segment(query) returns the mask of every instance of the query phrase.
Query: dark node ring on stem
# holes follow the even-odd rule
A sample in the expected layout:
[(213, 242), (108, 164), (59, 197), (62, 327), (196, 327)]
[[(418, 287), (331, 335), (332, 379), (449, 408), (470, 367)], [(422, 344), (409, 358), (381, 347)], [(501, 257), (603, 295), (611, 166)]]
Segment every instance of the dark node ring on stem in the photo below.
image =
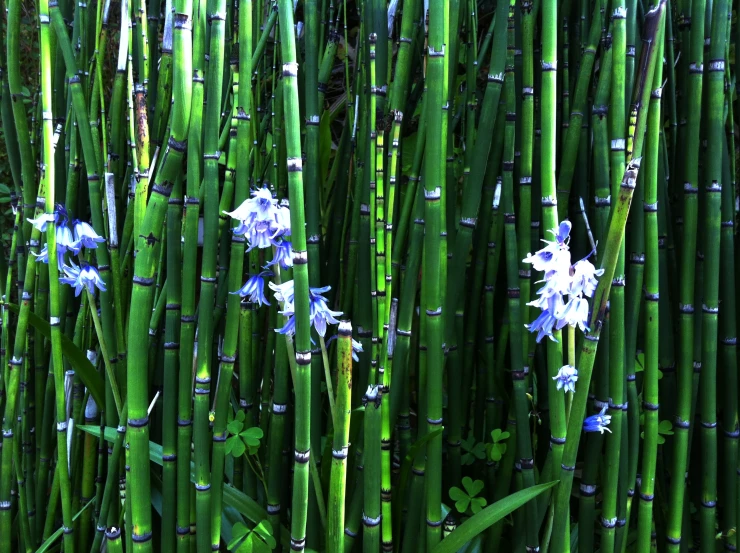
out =
[(296, 361), (298, 365), (305, 366), (310, 365), (312, 355), (310, 350), (308, 351), (296, 351)]
[(725, 542), (724, 547), (725, 550), (729, 551), (733, 551), (733, 552), (737, 550), (736, 546), (728, 542)]
[(617, 519), (616, 517), (612, 519), (606, 519), (602, 517), (600, 521), (602, 527), (608, 529), (614, 528), (616, 527)]
[(443, 418), (435, 419), (433, 419), (429, 417), (427, 417), (427, 423), (434, 426), (441, 425), (443, 422)]
[[(425, 470), (414, 467), (412, 467), (412, 473), (415, 475), (420, 477), (424, 477), (425, 473)], [(740, 469), (738, 469), (738, 474), (740, 474)]]
[(702, 501), (701, 503), (702, 507), (709, 509), (713, 509), (716, 508), (717, 502), (716, 500), (710, 500), (708, 501)]
[(184, 527), (180, 526), (176, 526), (176, 531), (177, 535), (182, 536), (190, 535), (189, 534), (190, 531), (189, 526)]
[(732, 439), (736, 439), (740, 438), (740, 430), (738, 427), (734, 427), (736, 428), (730, 431), (726, 430), (723, 431), (725, 437)]
[(580, 483), (580, 493), (581, 497), (591, 497), (595, 496), (597, 487), (595, 485)]
[(701, 421), (700, 425), (704, 428), (709, 429), (713, 429), (717, 427), (717, 422), (715, 421)]
[(690, 427), (690, 422), (686, 420), (681, 419), (680, 417), (676, 416), (674, 419), (674, 425), (676, 428), (685, 429), (689, 429)]
[(696, 373), (700, 373), (701, 371), (702, 365), (700, 361), (694, 361), (693, 366), (694, 372)]
[(683, 314), (693, 314), (695, 311), (693, 304), (679, 304), (679, 312)]
[(539, 546), (532, 546), (527, 545), (525, 548), (527, 553), (538, 553), (540, 550)]
[(550, 441), (552, 444), (559, 445), (563, 445), (567, 442), (565, 437), (556, 437), (551, 435), (550, 437)]
[(617, 520), (616, 526), (622, 528), (620, 527), (624, 527), (626, 524), (626, 519), (621, 519)]
[(673, 545), (680, 545), (681, 541), (681, 536), (675, 537), (669, 536), (667, 535), (665, 539), (669, 543)]
[(151, 278), (141, 277), (137, 275), (134, 275), (133, 279), (133, 283), (142, 286), (147, 287), (151, 286), (155, 283), (155, 279)]
[(137, 534), (136, 532), (132, 532), (131, 536), (133, 543), (143, 543), (147, 542), (152, 539), (153, 533), (151, 531), (141, 534)]
[(280, 415), (285, 414), (287, 411), (287, 404), (273, 403), (273, 414)]
[(296, 449), (294, 452), (294, 459), (296, 463), (304, 464), (308, 463), (310, 456), (310, 449), (304, 451), (300, 451)]
[(205, 492), (209, 491), (211, 487), (211, 483), (199, 484), (195, 483), (194, 486), (196, 491), (199, 492)]
[(719, 307), (712, 307), (708, 306), (704, 303), (702, 306), (702, 311), (703, 313), (712, 314), (718, 314), (719, 312)]
[(281, 509), (281, 504), (272, 504), (268, 503), (267, 507), (267, 511), (268, 515), (275, 515), (280, 513)]
[(645, 401), (643, 401), (642, 404), (644, 410), (653, 411), (657, 411), (659, 408), (659, 404)]
[(443, 520), (433, 521), (426, 519), (426, 522), (427, 526), (432, 527), (438, 527), (442, 526), (443, 522)]
[(332, 449), (332, 456), (334, 459), (341, 460), (346, 460), (348, 456), (348, 446), (343, 446), (342, 449), (338, 450)]
[(142, 418), (134, 419), (129, 418), (127, 422), (128, 426), (134, 428), (140, 428), (144, 427), (148, 425), (149, 419), (148, 415)]
[(162, 457), (163, 461), (168, 462), (172, 462), (176, 461), (177, 457), (177, 455), (173, 453), (174, 454), (164, 454)]
[(534, 467), (534, 462), (533, 458), (522, 458), (519, 462), (520, 466), (522, 470), (532, 470)]
[(726, 346), (736, 346), (737, 344), (737, 337), (725, 337), (721, 339), (721, 343)]
[(164, 345), (164, 349), (167, 350), (179, 350), (180, 346), (179, 342), (165, 342)]
[(654, 494), (645, 494), (641, 492), (640, 491), (639, 496), (642, 501), (648, 502), (652, 502), (654, 499)]
[(570, 466), (565, 464), (561, 464), (561, 469), (567, 471), (567, 472), (571, 472), (575, 471), (575, 466)]

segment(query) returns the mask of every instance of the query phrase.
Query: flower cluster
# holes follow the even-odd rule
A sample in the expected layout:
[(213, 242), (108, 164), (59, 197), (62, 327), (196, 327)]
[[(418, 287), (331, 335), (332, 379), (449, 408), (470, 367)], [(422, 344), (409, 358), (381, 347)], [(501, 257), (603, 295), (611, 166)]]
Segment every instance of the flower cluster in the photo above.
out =
[[(531, 332), (537, 332), (537, 343), (545, 336), (555, 340), (552, 334), (554, 329), (559, 330), (568, 325), (580, 328), (583, 332), (588, 331), (589, 304), (587, 298), (591, 298), (598, 284), (596, 277), (603, 275), (604, 269), (597, 270), (587, 257), (571, 265), (571, 256), (569, 248), (569, 238), (572, 225), (568, 220), (561, 222), (558, 228), (550, 231), (555, 237), (554, 241), (542, 240), (547, 245), (533, 254), (529, 253), (523, 261), (532, 265), (535, 271), (544, 272), (544, 285), (537, 293), (539, 298), (527, 304), (540, 308), (542, 313), (530, 324), (524, 326)], [(567, 303), (563, 296), (568, 296)]]
[(282, 268), (286, 269), (292, 266), (292, 251), (291, 242), (284, 238), (291, 235), (290, 214), (286, 199), (280, 202), (272, 197), (272, 194), (268, 188), (264, 187), (252, 192), (252, 197), (247, 199), (232, 212), (223, 212), (239, 222), (238, 226), (232, 231), (236, 234), (242, 234), (247, 239), (249, 246), (248, 251), (257, 248), (261, 249), (275, 247), (274, 259), (267, 266), (271, 266), (279, 263)]
[[(78, 297), (84, 287), (92, 294), (96, 288), (106, 292), (105, 284), (95, 267), (88, 264), (85, 260), (81, 260), (79, 267), (70, 258), (68, 266), (64, 255), (79, 256), (83, 249), (97, 249), (99, 243), (105, 242), (105, 238), (98, 235), (89, 223), (74, 218), (70, 226), (67, 211), (63, 205), (57, 204), (53, 214), (42, 214), (35, 219), (28, 220), (39, 232), (46, 232), (48, 223), (53, 223), (55, 227), (55, 237), (58, 268), (64, 275), (59, 277), (60, 282), (74, 287)], [(49, 260), (48, 244), (44, 244), (43, 249), (36, 255), (36, 261), (48, 264)]]
[(559, 390), (564, 389), (565, 392), (575, 392), (575, 384), (578, 379), (578, 372), (576, 368), (571, 365), (564, 365), (553, 378), (556, 382), (556, 389)]
[[(237, 294), (260, 306), (270, 304), (265, 294), (265, 277), (274, 276), (269, 267), (279, 266), (283, 269), (292, 268), (292, 243), (285, 238), (291, 235), (290, 211), (286, 200), (276, 201), (268, 188), (264, 187), (252, 192), (252, 197), (247, 199), (232, 212), (223, 212), (239, 222), (232, 232), (245, 236), (249, 245), (248, 251), (273, 247), (273, 259), (267, 263), (262, 272), (250, 276), (242, 288), (232, 293)], [(322, 338), (326, 335), (327, 325), (339, 323), (338, 319), (343, 313), (329, 309), (327, 299), (322, 295), (330, 290), (329, 286), (309, 289), (310, 323)], [(294, 282), (290, 280), (279, 285), (269, 281), (269, 286), (276, 300), (282, 304), (282, 310), (278, 312), (286, 317), (285, 324), (275, 332), (291, 336), (295, 334), (295, 301)], [(353, 352), (362, 351), (362, 346), (353, 340)]]

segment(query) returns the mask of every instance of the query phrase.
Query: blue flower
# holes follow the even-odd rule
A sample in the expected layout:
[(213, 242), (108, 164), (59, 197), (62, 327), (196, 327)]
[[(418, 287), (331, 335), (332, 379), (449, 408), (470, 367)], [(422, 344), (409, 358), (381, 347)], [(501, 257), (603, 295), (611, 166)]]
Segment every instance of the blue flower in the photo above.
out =
[(79, 254), (79, 248), (77, 248), (71, 229), (67, 225), (66, 218), (61, 222), (56, 223), (55, 239), (57, 247), (57, 256), (63, 256), (64, 252), (69, 251), (73, 252), (75, 254)]
[(578, 372), (576, 368), (570, 365), (564, 365), (553, 379), (557, 382), (556, 386), (557, 390), (564, 389), (565, 392), (575, 392), (575, 384), (578, 379)]
[(582, 332), (588, 331), (589, 305), (587, 300), (580, 296), (570, 296), (569, 300), (565, 306), (558, 309), (555, 314), (558, 321), (557, 328), (560, 329), (567, 325), (580, 328)]
[(358, 341), (352, 339), (352, 357), (355, 362), (359, 362), (359, 358), (357, 354), (364, 351), (363, 348), (362, 344)]
[(29, 223), (31, 223), (33, 227), (41, 232), (45, 232), (48, 223), (56, 221), (56, 215), (54, 214), (41, 213), (37, 218), (33, 219), (27, 219)]
[(264, 187), (252, 192), (252, 197), (247, 199), (233, 211), (224, 213), (239, 221), (239, 225), (232, 231), (236, 234), (243, 234), (248, 240), (250, 250), (256, 247), (261, 249), (276, 245), (276, 238), (290, 234), (290, 220), (288, 208), (278, 204), (277, 200), (272, 198), (272, 194), (268, 188)]
[(256, 275), (250, 277), (247, 281), (244, 286), (231, 294), (238, 294), (243, 298), (248, 296), (250, 302), (259, 304), (259, 306), (266, 305), (270, 305), (264, 294), (264, 276), (272, 276), (272, 273), (268, 271), (264, 271)]
[(612, 432), (606, 427), (610, 424), (611, 416), (605, 414), (607, 407), (605, 404), (598, 414), (587, 417), (584, 421), (583, 428), (584, 432), (600, 432), (602, 435), (605, 431)]
[(553, 329), (558, 321), (555, 315), (557, 309), (557, 305), (562, 302), (562, 297), (558, 295), (554, 295), (547, 299), (547, 309), (544, 308), (540, 315), (530, 324), (524, 324), (529, 331), (538, 333), (536, 340), (538, 344), (545, 335), (552, 340), (557, 341), (552, 334)]
[(275, 299), (279, 302), (289, 305), (292, 305), (294, 301), (294, 281), (290, 280), (279, 285), (269, 281), (269, 286), (274, 292)]
[(33, 252), (30, 253), (36, 257), (35, 261), (37, 262), (41, 262), (45, 264), (48, 264), (49, 260), (48, 259), (48, 249), (47, 244), (44, 244), (44, 246), (42, 250), (37, 254)]
[(287, 318), (285, 323), (283, 327), (276, 329), (276, 333), (277, 332), (284, 335), (294, 336), (296, 330), (295, 317), (294, 309), (292, 304), (288, 304), (285, 309), (278, 312)]
[(275, 245), (275, 251), (273, 260), (267, 263), (267, 267), (272, 266), (279, 263), (281, 268), (288, 269), (293, 266), (292, 257), (293, 251), (291, 242), (284, 239)]
[[(327, 287), (313, 288), (309, 288), (309, 299), (310, 321), (319, 335), (323, 337), (326, 336), (327, 324), (337, 324), (340, 322), (336, 318), (344, 313), (329, 309), (327, 300), (322, 294), (332, 289), (328, 286)], [(292, 280), (279, 285), (270, 282), (270, 288), (274, 290), (276, 299), (284, 304), (283, 309), (280, 313), (289, 318), (284, 326), (276, 331), (282, 334), (294, 334), (295, 330), (294, 303), (294, 284)]]
[(63, 270), (66, 276), (58, 278), (62, 284), (68, 284), (75, 288), (75, 296), (79, 296), (84, 287), (93, 295), (96, 287), (102, 291), (106, 291), (106, 287), (96, 268), (82, 261), (80, 268), (72, 262), (72, 266), (63, 265)]
[(83, 247), (90, 249), (96, 249), (98, 243), (103, 243), (106, 239), (97, 234), (89, 223), (82, 221), (76, 220), (73, 222), (74, 230), (74, 245), (72, 250), (77, 255)]

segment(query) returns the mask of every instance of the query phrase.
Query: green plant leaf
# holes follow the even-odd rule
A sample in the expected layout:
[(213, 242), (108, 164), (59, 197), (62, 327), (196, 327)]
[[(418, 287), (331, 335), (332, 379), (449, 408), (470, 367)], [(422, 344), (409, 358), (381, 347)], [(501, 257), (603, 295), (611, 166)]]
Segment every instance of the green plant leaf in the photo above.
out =
[(245, 453), (246, 449), (244, 442), (240, 439), (236, 438), (233, 445), (231, 452), (232, 456), (236, 458), (241, 457)]
[(227, 429), (230, 434), (233, 435), (239, 434), (241, 432), (244, 425), (241, 421), (237, 420), (233, 420), (227, 424)]
[(473, 514), (476, 514), (484, 508), (487, 504), (486, 498), (480, 497), (476, 497), (471, 499), (471, 503), (470, 506)]
[(245, 419), (245, 412), (241, 410), (237, 412), (236, 416), (236, 420), (243, 422)]
[(520, 507), (546, 490), (551, 488), (557, 484), (560, 480), (537, 485), (519, 491), (487, 507), (474, 515), (462, 524), (447, 537), (432, 548), (431, 553), (455, 553), (466, 543), (513, 511)]
[(668, 420), (664, 420), (659, 423), (659, 425), (658, 430), (660, 434), (667, 435), (672, 435), (674, 434), (673, 430), (673, 426), (671, 422)]
[[(99, 406), (105, 405), (104, 380), (87, 358), (85, 353), (78, 347), (63, 333), (61, 339), (63, 353), (70, 363)], [(48, 322), (40, 318), (34, 313), (29, 311), (29, 324), (41, 333), (46, 339), (51, 339), (51, 328)], [(19, 306), (16, 304), (7, 303), (5, 304), (12, 312), (19, 313)]]
[[(36, 551), (36, 553), (44, 553), (49, 550), (54, 543), (58, 538), (62, 536), (63, 531), (63, 527), (60, 527), (44, 541), (41, 545)], [(73, 517), (73, 521), (76, 521), (83, 513), (85, 511), (92, 506), (96, 502), (91, 500), (86, 503), (84, 507), (77, 512)]]
[(471, 478), (467, 476), (463, 478), (462, 483), (465, 489), (470, 497), (474, 497), (484, 488), (484, 484), (481, 480), (477, 480), (473, 481)]

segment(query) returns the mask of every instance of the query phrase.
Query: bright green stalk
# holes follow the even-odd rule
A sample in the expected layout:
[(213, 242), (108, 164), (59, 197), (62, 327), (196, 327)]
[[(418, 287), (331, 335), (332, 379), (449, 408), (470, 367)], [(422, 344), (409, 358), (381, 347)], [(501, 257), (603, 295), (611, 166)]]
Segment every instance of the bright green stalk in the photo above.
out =
[[(559, 169), (557, 185), (558, 205), (558, 219), (564, 219), (567, 214), (570, 191), (575, 171), (581, 137), (581, 126), (587, 106), (589, 85), (594, 64), (597, 46), (601, 37), (604, 9), (603, 3), (599, 0), (595, 2), (586, 46), (580, 61), (580, 65), (572, 108), (569, 117), (567, 129), (563, 140), (562, 159)], [(604, 58), (602, 55), (601, 64), (601, 70), (604, 71)]]
[(203, 213), (204, 243), (213, 245), (203, 248), (198, 326), (198, 351), (196, 372), (193, 428), (197, 527), (196, 536), (196, 549), (206, 551), (211, 545), (211, 515), (210, 432), (209, 427), (210, 395), (213, 357), (212, 352), (214, 340), (214, 318), (213, 314), (217, 273), (216, 265), (219, 216), (219, 176), (218, 168), (221, 101), (224, 71), (226, 13), (226, 0), (216, 0), (209, 4), (210, 41), (207, 83), (207, 103), (205, 108), (203, 157), (204, 161), (204, 200)]
[[(643, 177), (645, 185), (644, 191), (645, 289), (645, 331), (644, 338), (645, 358), (642, 405), (645, 419), (641, 469), (642, 475), (639, 494), (640, 498), (637, 543), (638, 550), (646, 550), (650, 547), (653, 513), (653, 506), (658, 448), (658, 419), (659, 397), (658, 393), (659, 337), (659, 262), (658, 235), (658, 185), (659, 131), (662, 126), (661, 107), (662, 75), (662, 63), (657, 63), (653, 81), (647, 127), (647, 142)], [(657, 45), (658, 59), (662, 61), (663, 40)]]
[[(442, 397), (444, 358), (443, 346), (444, 320), (442, 316), (443, 296), (443, 287), (446, 282), (446, 255), (443, 263), (442, 256), (441, 233), (447, 230), (442, 224), (445, 195), (445, 149), (447, 142), (447, 110), (446, 80), (448, 60), (445, 56), (445, 29), (448, 17), (446, 3), (441, 0), (434, 0), (429, 6), (429, 27), (427, 73), (428, 90), (427, 135), (435, 138), (426, 142), (425, 153), (425, 228), (423, 277), (425, 289), (422, 301), (422, 308), (426, 322), (427, 344), (427, 380), (426, 385), (427, 405), (426, 420), (428, 433), (433, 432), (442, 426)], [(427, 443), (426, 500), (427, 548), (432, 549), (441, 539), (442, 463), (442, 438), (441, 433)]]
[[(622, 240), (609, 299), (610, 304), (609, 391), (610, 403), (609, 412), (612, 417), (611, 432), (606, 438), (606, 464), (604, 476), (604, 501), (601, 518), (602, 549), (607, 553), (614, 551), (619, 493), (619, 471), (622, 441), (622, 406), (625, 402), (624, 349), (625, 311), (624, 299), (625, 277), (625, 246)], [(627, 14), (624, 0), (613, 3), (612, 24), (612, 62), (609, 119), (611, 197), (617, 197), (625, 165), (627, 121), (625, 117), (626, 43), (626, 20)], [(612, 217), (617, 207), (612, 203)]]
[[(541, 142), (541, 202), (542, 208), (541, 227), (545, 233), (558, 227), (558, 217), (556, 179), (556, 149), (557, 145), (556, 126), (557, 54), (557, 11), (555, 3), (545, 2), (542, 6), (542, 45)], [(547, 341), (547, 376), (551, 434), (552, 466), (560, 466), (566, 435), (565, 394), (557, 390), (554, 377), (563, 365), (562, 341), (559, 331), (552, 333), (557, 342)], [(523, 422), (517, 417), (520, 437), (525, 435)], [(526, 472), (523, 471), (525, 488), (530, 486), (526, 479)], [(538, 546), (528, 538), (528, 546)], [(529, 520), (534, 517), (535, 512), (527, 516)], [(512, 329), (516, 326), (512, 316)]]
[(724, 146), (725, 50), (726, 45), (728, 0), (715, 0), (713, 4), (710, 55), (708, 66), (708, 91), (707, 154), (704, 174), (705, 182), (705, 209), (702, 229), (705, 237), (702, 312), (701, 378), (700, 391), (702, 470), (702, 488), (700, 514), (700, 524), (702, 551), (712, 553), (716, 547), (717, 455), (717, 385), (716, 381), (719, 297), (720, 244), (721, 222), (722, 163)]
[(286, 149), (291, 220), (294, 273), (296, 334), (295, 339), (296, 370), (295, 383), (296, 393), (295, 456), (291, 528), (291, 548), (296, 551), (303, 551), (305, 545), (309, 474), (308, 465), (310, 450), (310, 410), (311, 403), (309, 366), (311, 362), (307, 257), (300, 133), (296, 51), (293, 21), (292, 2), (288, 0), (279, 0), (279, 4), (284, 108)]
[(364, 426), (364, 465), (363, 484), (364, 488), (363, 527), (363, 552), (368, 553), (377, 553), (380, 547), (381, 499), (380, 481), (381, 461), (380, 435), (381, 431), (381, 398), (380, 387), (371, 385), (364, 396), (363, 403), (365, 407)]
[(700, 142), (701, 105), (703, 81), (705, 0), (693, 0), (691, 4), (691, 41), (687, 66), (689, 75), (685, 78), (689, 91), (684, 103), (688, 124), (681, 142), (684, 163), (682, 168), (683, 184), (683, 223), (679, 294), (679, 331), (680, 341), (677, 372), (678, 387), (674, 433), (674, 443), (672, 475), (680, 480), (671, 485), (666, 532), (668, 553), (677, 553), (681, 548), (685, 493), (685, 486), (680, 484), (688, 466), (689, 438), (692, 416), (694, 365), (695, 319), (694, 315), (695, 277), (697, 240), (698, 204), (698, 189), (699, 181), (698, 166)]
[(619, 190), (615, 210), (610, 223), (602, 263), (605, 270), (594, 296), (594, 305), (589, 323), (591, 330), (585, 337), (578, 361), (579, 379), (570, 414), (566, 444), (560, 474), (560, 482), (555, 495), (555, 516), (552, 535), (553, 539), (551, 546), (554, 553), (566, 552), (565, 535), (568, 519), (568, 507), (579, 441), (583, 423), (593, 365), (612, 280), (621, 247), (626, 222), (639, 168), (649, 93), (657, 57), (655, 44), (663, 39), (665, 4), (663, 0), (660, 4), (646, 13), (643, 31), (643, 45), (633, 97), (634, 143), (633, 154), (635, 160), (630, 162)]
[(344, 553), (344, 534), (347, 459), (349, 448), (349, 440), (351, 405), (350, 391), (352, 384), (352, 352), (351, 323), (342, 321), (339, 326), (339, 334), (337, 352), (338, 377), (336, 390), (337, 394), (334, 418), (334, 439), (332, 449), (332, 462), (328, 510), (327, 541), (327, 553)]
[[(508, 9), (508, 40), (505, 83), (506, 115), (503, 161), (502, 199), (504, 215), (507, 287), (510, 323), (510, 348), (514, 401), (517, 425), (520, 430), (517, 434), (517, 457), (525, 487), (533, 486), (535, 482), (534, 473), (534, 463), (529, 426), (529, 401), (526, 396), (526, 386), (527, 370), (523, 356), (523, 342), (519, 280), (519, 257), (517, 248), (516, 221), (513, 186), (516, 109), (516, 96), (514, 90), (514, 12), (515, 2), (511, 0)], [(536, 515), (536, 502), (529, 502), (526, 507), (527, 517), (525, 544), (530, 548), (538, 548), (538, 541)]]

